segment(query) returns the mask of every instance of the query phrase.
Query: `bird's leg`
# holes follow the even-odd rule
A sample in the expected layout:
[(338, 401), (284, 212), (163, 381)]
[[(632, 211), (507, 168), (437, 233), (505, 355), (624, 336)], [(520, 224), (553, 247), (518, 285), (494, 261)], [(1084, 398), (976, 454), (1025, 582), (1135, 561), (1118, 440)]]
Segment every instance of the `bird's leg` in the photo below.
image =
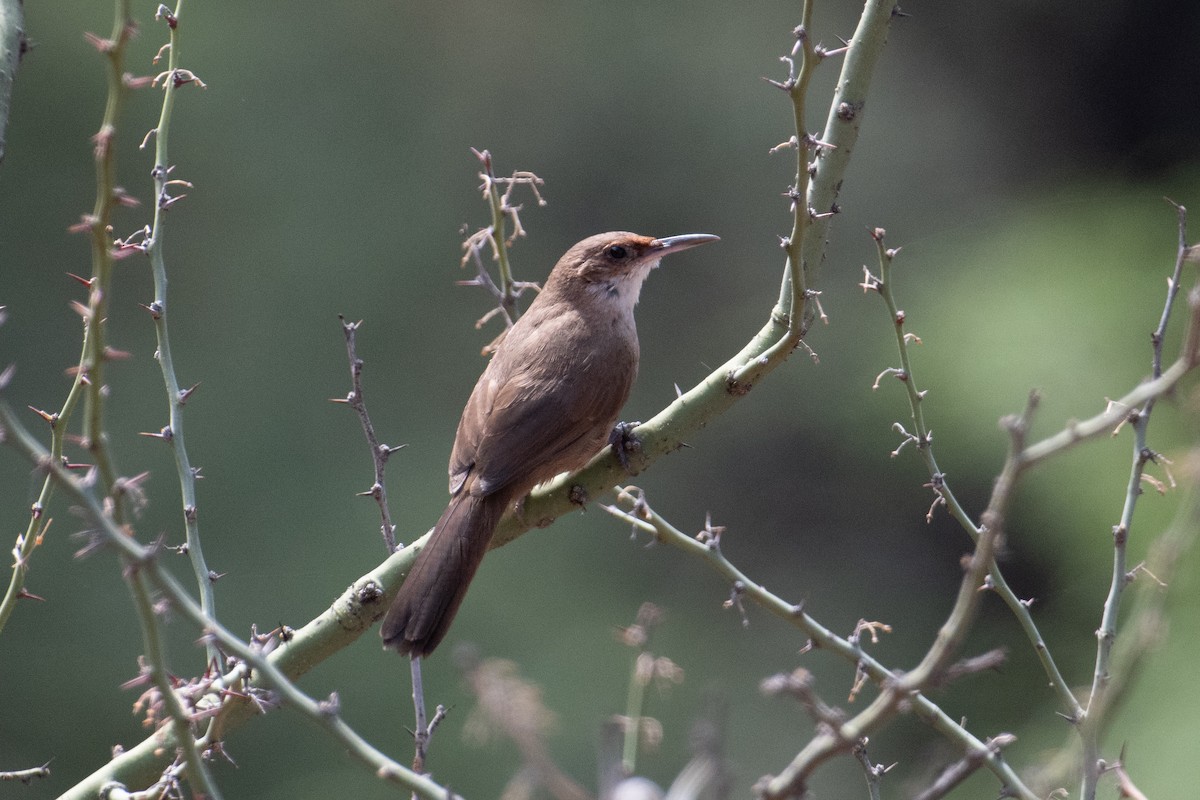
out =
[(639, 453), (641, 449), (641, 441), (633, 432), (642, 422), (618, 422), (609, 436), (609, 442), (619, 462), (628, 475), (636, 474), (631, 468), (629, 457), (631, 453)]

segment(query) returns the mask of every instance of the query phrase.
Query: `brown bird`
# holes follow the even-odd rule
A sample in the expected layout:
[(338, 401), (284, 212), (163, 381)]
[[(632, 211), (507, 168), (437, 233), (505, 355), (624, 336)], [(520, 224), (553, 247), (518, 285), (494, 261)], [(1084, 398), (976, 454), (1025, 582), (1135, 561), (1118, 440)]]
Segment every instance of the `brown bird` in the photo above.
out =
[(582, 466), (607, 443), (637, 374), (640, 351), (633, 313), (643, 281), (665, 255), (719, 239), (705, 233), (656, 238), (625, 232), (612, 232), (592, 236), (571, 247), (555, 266), (538, 296), (506, 335), (476, 385), (461, 416), (449, 464), (451, 499), (384, 618), (381, 631), (385, 646), (418, 657), (431, 653), (445, 636), (505, 511), (541, 482)]

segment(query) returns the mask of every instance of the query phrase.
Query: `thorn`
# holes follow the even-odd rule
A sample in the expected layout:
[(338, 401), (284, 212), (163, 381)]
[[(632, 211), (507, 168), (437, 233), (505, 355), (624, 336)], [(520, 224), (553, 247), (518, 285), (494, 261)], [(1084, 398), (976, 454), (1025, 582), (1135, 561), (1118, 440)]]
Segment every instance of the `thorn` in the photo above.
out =
[(159, 438), (165, 441), (171, 441), (173, 438), (173, 432), (169, 425), (164, 427), (158, 432), (140, 432), (139, 435), (151, 438)]
[(87, 279), (68, 271), (66, 274), (73, 279), (84, 286), (90, 288), (94, 285), (95, 278)]
[(813, 147), (819, 149), (833, 150), (837, 149), (837, 146), (829, 142), (818, 139), (815, 135), (806, 133), (803, 140), (806, 147)]
[(849, 46), (847, 45), (839, 48), (831, 49), (826, 48), (822, 45), (817, 45), (814, 49), (815, 54), (822, 59), (843, 54), (849, 50)]
[(201, 384), (199, 381), (197, 383), (186, 389), (180, 391), (178, 395), (178, 401), (181, 406), (185, 405), (190, 397)]
[(85, 233), (91, 230), (97, 221), (97, 218), (89, 214), (84, 214), (80, 216), (80, 221), (71, 225), (67, 229), (68, 233)]
[(163, 210), (167, 210), (175, 204), (188, 196), (186, 193), (184, 194), (173, 196), (168, 195), (164, 192), (160, 197), (159, 205)]
[(59, 417), (57, 413), (52, 413), (44, 411), (30, 405), (29, 404), (28, 408), (38, 415), (45, 421), (53, 427), (57, 424)]
[(100, 53), (105, 54), (110, 53), (114, 45), (113, 41), (108, 39), (103, 38), (91, 32), (84, 32), (84, 38), (90, 44)]
[(140, 201), (132, 195), (123, 187), (117, 187), (113, 188), (112, 195), (114, 201), (120, 205), (127, 207), (136, 207), (140, 206)]
[(150, 76), (134, 76), (126, 72), (122, 77), (122, 81), (127, 88), (136, 90), (148, 87), (153, 85), (153, 78)]

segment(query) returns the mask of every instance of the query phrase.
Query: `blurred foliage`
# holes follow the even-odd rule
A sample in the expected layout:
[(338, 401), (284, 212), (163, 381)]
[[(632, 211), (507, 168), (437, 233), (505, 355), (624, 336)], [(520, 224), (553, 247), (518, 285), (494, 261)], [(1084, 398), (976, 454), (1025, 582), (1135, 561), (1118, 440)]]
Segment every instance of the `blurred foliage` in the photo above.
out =
[[(366, 321), (358, 337), (374, 421), (385, 441), (410, 445), (390, 463), (394, 512), (403, 541), (423, 533), (445, 503), (445, 465), (460, 407), (483, 364), (478, 351), (496, 332), (471, 327), (489, 303), (483, 292), (456, 287), (461, 230), (484, 222), (470, 146), (491, 148), (500, 171), (529, 168), (546, 180), (547, 209), (526, 209), (528, 235), (512, 251), (519, 278), (539, 281), (566, 246), (596, 231), (715, 232), (724, 239), (653, 276), (639, 311), (644, 366), (625, 416), (643, 420), (724, 359), (759, 327), (776, 294), (790, 163), (766, 150), (788, 136), (789, 107), (759, 76), (780, 74), (798, 4), (452, 2), (371, 4), (188, 4), (183, 21), (184, 61), (210, 88), (181, 93), (171, 145), (177, 173), (196, 187), (171, 213), (167, 244), (176, 361), (182, 383), (203, 382), (187, 411), (193, 462), (203, 466), (199, 514), (222, 619), (234, 630), (302, 624), (382, 557), (374, 506), (352, 495), (370, 484), (370, 464), (353, 414), (326, 402), (349, 385), (337, 313)], [(870, 384), (895, 358), (887, 313), (856, 286), (873, 251), (864, 226), (888, 228), (910, 327), (925, 340), (915, 360), (942, 464), (967, 507), (980, 510), (1006, 447), (995, 422), (1038, 386), (1045, 395), (1038, 433), (1094, 413), (1145, 375), (1175, 240), (1174, 215), (1161, 196), (1200, 207), (1195, 109), (1175, 102), (1197, 78), (1198, 5), (1175, 3), (1170, 13), (1114, 0), (1081, 11), (1011, 0), (986, 6), (916, 7), (895, 23), (844, 194), (821, 290), (831, 323), (811, 335), (819, 365), (800, 355), (686, 448), (637, 479), (657, 509), (686, 530), (712, 512), (734, 563), (844, 634), (861, 618), (889, 621), (896, 631), (871, 650), (901, 669), (917, 661), (949, 606), (967, 539), (940, 513), (927, 525), (925, 478), (911, 452), (893, 461), (891, 422), (908, 418), (898, 386)], [(612, 637), (646, 599), (668, 610), (655, 647), (686, 669), (687, 682), (650, 704), (667, 729), (662, 751), (642, 763), (664, 785), (688, 758), (686, 733), (705, 692), (716, 686), (729, 702), (728, 746), (738, 788), (785, 764), (811, 730), (796, 708), (758, 696), (760, 678), (804, 663), (829, 702), (843, 702), (852, 680), (844, 665), (817, 653), (801, 656), (797, 634), (751, 607), (748, 627), (721, 606), (728, 590), (701, 566), (637, 540), (593, 510), (490, 554), (450, 637), (519, 663), (560, 721), (550, 746), (563, 769), (589, 785), (600, 722), (623, 707), (629, 655)], [(92, 203), (91, 137), (103, 111), (102, 66), (81, 32), (109, 28), (106, 3), (28, 5), (30, 52), (18, 76), (7, 158), (0, 172), (0, 300), (10, 311), (0, 335), (0, 365), (17, 364), (12, 401), (57, 408), (79, 349), (70, 272), (87, 273), (87, 241), (65, 231)], [(22, 606), (0, 639), (0, 769), (52, 762), (53, 775), (23, 796), (52, 797), (144, 734), (117, 685), (135, 674), (141, 638), (112, 555), (73, 560), (72, 514), (59, 506), (47, 544), (36, 553), (28, 588), (48, 601)], [(1131, 447), (1126, 436), (1095, 443), (1038, 471), (1023, 485), (1004, 561), (1072, 683), (1087, 684)], [(1111, 755), (1126, 741), (1133, 777), (1150, 796), (1180, 793), (1200, 699), (1175, 687), (1200, 659), (1200, 562), (1193, 552), (1171, 590), (1174, 625), (1111, 734)], [(121, 469), (153, 472), (140, 535), (181, 538), (170, 454), (136, 432), (160, 428), (166, 416), (150, 324), (135, 304), (151, 297), (149, 270), (135, 258), (120, 263), (109, 328), (113, 344), (134, 354), (111, 368), (112, 442)], [(1011, 660), (1000, 675), (978, 675), (938, 696), (979, 735), (1015, 730), (1010, 762), (1028, 764), (1067, 735), (1033, 657), (1006, 611), (990, 600), (969, 651), (1008, 644)], [(376, 780), (285, 710), (234, 736), (227, 748), (242, 768), (216, 771), (229, 797), (378, 796)], [(302, 681), (316, 696), (338, 690), (347, 719), (374, 742), (407, 757), (408, 668), (369, 637)], [(460, 742), (470, 700), (450, 656), (453, 640), (427, 663), (427, 697), (455, 707), (432, 746), (434, 775), (470, 797), (494, 797), (510, 776), (513, 748)], [(872, 759), (901, 765), (888, 781), (919, 782), (930, 759), (951, 758), (929, 731), (910, 719), (872, 739)], [(135, 146), (157, 117), (158, 93), (134, 94), (119, 141), (122, 184), (146, 200), (151, 158)], [(1175, 403), (1161, 403), (1150, 431), (1156, 449), (1178, 455), (1197, 441), (1194, 379)], [(38, 481), (8, 453), (0, 458), (0, 532), (16, 537)], [(1133, 563), (1172, 516), (1179, 494), (1144, 496), (1130, 544)], [(858, 4), (819, 2), (816, 36), (827, 44), (851, 33)], [(137, 4), (144, 26), (129, 65), (145, 73), (161, 40), (150, 3)], [(172, 625), (172, 668), (183, 674), (200, 666), (193, 632)], [(813, 789), (828, 795), (862, 779), (848, 758), (823, 770)], [(820, 110), (838, 65), (822, 68), (810, 106)], [(119, 212), (118, 236), (148, 220), (146, 207)]]

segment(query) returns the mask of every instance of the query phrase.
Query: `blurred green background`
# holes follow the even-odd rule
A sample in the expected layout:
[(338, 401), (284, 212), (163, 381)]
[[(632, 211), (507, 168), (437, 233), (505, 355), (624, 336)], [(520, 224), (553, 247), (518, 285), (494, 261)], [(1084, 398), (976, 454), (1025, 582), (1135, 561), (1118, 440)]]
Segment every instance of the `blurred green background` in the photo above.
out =
[[(624, 418), (646, 419), (734, 352), (763, 322), (777, 291), (791, 158), (766, 151), (789, 136), (790, 106), (759, 76), (781, 76), (798, 2), (451, 3), (191, 3), (182, 17), (183, 62), (209, 85), (180, 92), (171, 141), (175, 175), (196, 185), (169, 216), (172, 334), (180, 381), (203, 384), (187, 409), (189, 452), (203, 471), (199, 516), (223, 622), (237, 632), (304, 623), (383, 556), (374, 504), (353, 495), (371, 484), (370, 464), (354, 414), (326, 401), (349, 388), (338, 313), (358, 320), (373, 421), (387, 443), (409, 445), (389, 467), (393, 512), (405, 541), (428, 529), (445, 503), (445, 466), (460, 408), (484, 363), (478, 351), (497, 331), (472, 328), (490, 302), (480, 290), (456, 287), (462, 233), (486, 223), (471, 147), (492, 149), (499, 173), (528, 168), (544, 178), (547, 208), (525, 203), (527, 236), (511, 253), (520, 278), (539, 281), (570, 243), (600, 230), (719, 233), (722, 243), (674, 258), (647, 284), (638, 314), (644, 364)], [(898, 669), (915, 665), (950, 605), (968, 540), (941, 512), (926, 525), (927, 479), (911, 449), (894, 461), (892, 422), (909, 417), (899, 385), (869, 386), (896, 358), (883, 303), (856, 287), (874, 250), (864, 228), (887, 227), (910, 329), (924, 338), (914, 360), (943, 470), (971, 511), (981, 510), (1007, 444), (995, 422), (1041, 388), (1040, 436), (1097, 412), (1144, 376), (1176, 242), (1175, 214), (1161, 197), (1200, 206), (1196, 87), (1200, 9), (1193, 3), (1100, 2), (1082, 10), (1008, 0), (984, 5), (914, 4), (894, 23), (843, 194), (820, 290), (831, 323), (811, 335), (819, 366), (800, 355), (677, 453), (636, 479), (656, 508), (685, 530), (723, 523), (725, 552), (750, 575), (844, 634), (861, 618), (890, 622), (896, 630), (870, 650)], [(459, 641), (518, 662), (560, 718), (551, 749), (563, 768), (591, 787), (600, 721), (622, 710), (631, 655), (612, 636), (649, 599), (668, 611), (653, 648), (683, 666), (687, 682), (649, 701), (667, 736), (642, 771), (666, 784), (687, 759), (687, 727), (713, 689), (728, 703), (727, 745), (738, 797), (762, 774), (778, 771), (810, 735), (811, 724), (792, 703), (759, 696), (760, 679), (803, 664), (829, 702), (843, 703), (853, 679), (845, 664), (819, 652), (800, 656), (800, 635), (752, 606), (747, 629), (722, 604), (728, 588), (701, 564), (628, 536), (628, 529), (593, 508), (490, 555), (446, 644), (426, 665), (427, 697), (454, 709), (433, 743), (434, 776), (470, 797), (496, 797), (517, 763), (511, 744), (462, 742), (471, 700), (452, 662)], [(0, 365), (17, 364), (9, 402), (58, 409), (78, 354), (79, 324), (66, 303), (83, 295), (64, 273), (88, 273), (87, 241), (65, 230), (93, 205), (91, 142), (104, 108), (102, 63), (82, 33), (110, 31), (108, 3), (27, 5), (31, 51), (18, 74), (8, 155), (0, 170)], [(74, 560), (76, 520), (60, 502), (27, 586), (48, 602), (23, 604), (0, 638), (0, 770), (52, 761), (53, 778), (4, 796), (52, 797), (145, 735), (118, 684), (135, 675), (142, 641), (113, 555)], [(1004, 561), (1071, 683), (1087, 685), (1132, 445), (1126, 435), (1096, 442), (1032, 474), (1021, 487)], [(1150, 796), (1180, 795), (1196, 755), (1200, 697), (1179, 680), (1200, 660), (1200, 562), (1190, 554), (1170, 588), (1171, 629), (1113, 728), (1105, 754), (1114, 759), (1124, 741), (1133, 778)], [(119, 264), (109, 326), (112, 344), (133, 354), (110, 369), (113, 452), (125, 473), (152, 471), (139, 536), (182, 540), (175, 479), (167, 447), (136, 435), (166, 422), (151, 325), (136, 303), (152, 299), (148, 265), (135, 257)], [(1031, 651), (999, 602), (990, 596), (968, 654), (1007, 645), (1009, 664), (934, 695), (979, 736), (1017, 732), (1008, 760), (1027, 767), (1068, 736)], [(217, 775), (228, 797), (288, 798), (391, 794), (314, 728), (285, 710), (233, 735)], [(339, 693), (346, 719), (373, 742), (407, 760), (408, 669), (370, 634), (302, 680), (310, 694)], [(954, 754), (916, 720), (903, 720), (871, 739), (871, 758), (899, 765), (886, 781), (897, 797)], [(146, 201), (152, 157), (136, 145), (157, 119), (160, 93), (144, 89), (130, 97), (119, 138), (121, 184)], [(39, 482), (13, 453), (0, 451), (0, 531), (7, 540), (23, 529)], [(1159, 404), (1151, 445), (1175, 457), (1197, 442), (1194, 377), (1176, 402)], [(1182, 493), (1144, 495), (1129, 548), (1133, 564), (1172, 517)], [(819, 2), (814, 36), (830, 46), (853, 32), (859, 3)], [(862, 797), (860, 769), (846, 758), (824, 768), (813, 787), (823, 797)], [(146, 1), (127, 68), (144, 75), (165, 36)], [(171, 668), (190, 676), (203, 660), (192, 630), (172, 625)], [(808, 129), (819, 130), (840, 62), (831, 61), (814, 81)], [(118, 236), (150, 221), (146, 206), (118, 211)], [(982, 775), (972, 791), (994, 795), (995, 781)]]

